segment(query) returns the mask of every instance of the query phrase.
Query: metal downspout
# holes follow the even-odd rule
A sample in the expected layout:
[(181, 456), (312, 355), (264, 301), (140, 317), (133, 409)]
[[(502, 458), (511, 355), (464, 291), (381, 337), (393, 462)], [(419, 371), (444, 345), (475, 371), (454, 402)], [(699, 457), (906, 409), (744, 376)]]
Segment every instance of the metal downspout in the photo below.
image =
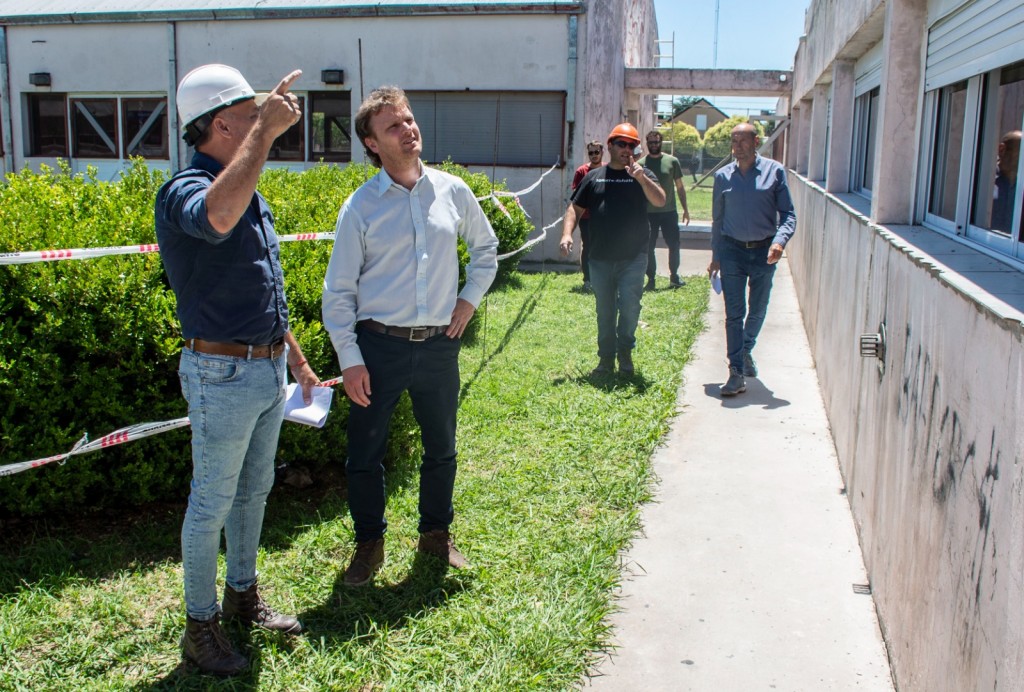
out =
[(170, 168), (172, 176), (181, 169), (180, 152), (180, 132), (176, 102), (177, 72), (176, 45), (176, 23), (172, 21), (167, 23), (168, 31), (168, 45), (169, 49), (168, 60), (168, 105), (169, 149)]
[(0, 81), (0, 120), (0, 130), (2, 130), (2, 144), (5, 172), (10, 173), (14, 172), (13, 150), (11, 134), (12, 119), (11, 110), (10, 71), (8, 59), (6, 27), (0, 27)]

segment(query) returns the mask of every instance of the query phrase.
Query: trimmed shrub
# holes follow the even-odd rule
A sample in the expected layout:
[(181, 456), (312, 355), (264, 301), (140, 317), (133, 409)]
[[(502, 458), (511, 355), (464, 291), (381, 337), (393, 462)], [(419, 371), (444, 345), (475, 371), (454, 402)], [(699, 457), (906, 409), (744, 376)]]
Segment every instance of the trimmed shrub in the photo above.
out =
[[(180, 335), (174, 296), (167, 285), (160, 258), (155, 253), (69, 261), (0, 266), (0, 464), (47, 457), (69, 450), (86, 433), (102, 435), (130, 424), (177, 419), (188, 415), (177, 376)], [(0, 252), (129, 245), (154, 243), (153, 202), (165, 175), (148, 169), (139, 158), (116, 184), (96, 181), (94, 171), (74, 176), (67, 167), (9, 174), (0, 188)], [(191, 469), (189, 429), (184, 428), (0, 479), (0, 515), (36, 515), (50, 512), (137, 505), (159, 499), (181, 499), (187, 495)], [(278, 235), (333, 231), (340, 204), (376, 170), (352, 164), (344, 168), (320, 165), (302, 173), (268, 169), (261, 178), (260, 189), (272, 207)], [(292, 330), (317, 373), (324, 379), (338, 375), (337, 359), (321, 321), (320, 298), (331, 242), (282, 243), (282, 255)], [(327, 425), (321, 430), (287, 423), (283, 426), (278, 461), (301, 462), (312, 468), (344, 459), (346, 407), (340, 386)], [(505, 204), (513, 218), (508, 220), (491, 202), (483, 202), (504, 250), (516, 248), (532, 229), (518, 205)], [(392, 454), (418, 444), (408, 406), (401, 406), (393, 423)], [(447, 163), (442, 167), (466, 178), (479, 196), (491, 183)]]
[[(708, 129), (704, 137), (704, 146), (708, 157), (721, 160), (731, 155), (731, 132), (733, 128), (740, 124), (748, 122), (748, 118), (744, 116), (733, 116), (728, 119), (719, 123)], [(754, 122), (754, 126), (758, 133), (758, 136), (763, 137), (764, 131), (760, 123)]]
[(671, 141), (675, 157), (679, 160), (684, 168), (689, 167), (694, 157), (699, 155), (703, 143), (699, 132), (695, 127), (684, 122), (676, 122), (667, 127), (660, 129), (664, 142)]

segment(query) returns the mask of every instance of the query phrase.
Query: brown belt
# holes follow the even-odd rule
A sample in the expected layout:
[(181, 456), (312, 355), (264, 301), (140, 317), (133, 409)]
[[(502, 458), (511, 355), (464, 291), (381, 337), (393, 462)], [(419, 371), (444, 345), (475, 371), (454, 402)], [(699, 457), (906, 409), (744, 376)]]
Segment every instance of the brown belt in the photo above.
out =
[(196, 338), (184, 340), (184, 345), (194, 351), (207, 354), (245, 358), (276, 358), (283, 354), (285, 349), (285, 343), (283, 339), (268, 345), (249, 345), (233, 343), (212, 342)]
[(404, 327), (388, 326), (374, 320), (363, 320), (357, 323), (359, 327), (378, 333), (415, 342), (423, 341), (442, 333), (447, 330), (449, 325), (437, 326), (413, 327)]

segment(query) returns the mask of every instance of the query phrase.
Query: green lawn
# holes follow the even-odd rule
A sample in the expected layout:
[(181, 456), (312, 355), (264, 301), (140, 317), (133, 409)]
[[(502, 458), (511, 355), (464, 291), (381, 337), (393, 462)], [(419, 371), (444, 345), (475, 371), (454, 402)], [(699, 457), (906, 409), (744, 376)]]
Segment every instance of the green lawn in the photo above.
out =
[(705, 182), (707, 186), (702, 186), (695, 189), (690, 189), (691, 180), (687, 181), (686, 190), (688, 206), (690, 214), (691, 222), (698, 221), (705, 221), (709, 222), (712, 218), (711, 209), (711, 203), (712, 189), (710, 185), (710, 178)]
[[(573, 690), (609, 636), (607, 619), (620, 575), (618, 554), (637, 529), (640, 504), (648, 499), (652, 480), (649, 458), (674, 414), (681, 372), (703, 323), (708, 296), (707, 277), (689, 277), (685, 288), (645, 294), (634, 376), (590, 377), (596, 358), (593, 298), (578, 291), (579, 275), (514, 275), (512, 284), (491, 294), (478, 315), (478, 333), (463, 351), (455, 537), (474, 566), (457, 574), (416, 556), (417, 438), (410, 434), (408, 458), (390, 459), (387, 561), (373, 586), (353, 591), (339, 581), (350, 554), (352, 537), (338, 459), (316, 473), (313, 489), (276, 488), (270, 498), (259, 565), (264, 594), (272, 605), (299, 615), (308, 630), (298, 638), (229, 628), (229, 634), (254, 662), (250, 671), (236, 680), (216, 680), (181, 665), (177, 641), (183, 626), (179, 534), (183, 503), (170, 503), (128, 516), (64, 517), (5, 525), (0, 547), (0, 690), (232, 689), (307, 690)], [(67, 462), (71, 464), (103, 464), (102, 454)]]

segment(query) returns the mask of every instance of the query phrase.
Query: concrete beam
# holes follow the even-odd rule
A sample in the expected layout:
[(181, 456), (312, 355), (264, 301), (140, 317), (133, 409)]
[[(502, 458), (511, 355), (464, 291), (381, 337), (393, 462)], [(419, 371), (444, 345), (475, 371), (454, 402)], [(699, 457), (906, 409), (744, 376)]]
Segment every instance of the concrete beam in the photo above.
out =
[(807, 176), (814, 181), (823, 181), (825, 177), (825, 164), (827, 148), (826, 135), (828, 128), (828, 103), (830, 87), (819, 83), (812, 90), (812, 105), (808, 151)]
[(627, 90), (650, 94), (662, 94), (667, 93), (709, 96), (736, 95), (743, 96), (776, 97), (788, 95), (792, 86), (792, 72), (772, 70), (683, 69), (657, 68), (626, 68), (625, 73), (625, 86)]
[(854, 114), (854, 62), (850, 60), (837, 60), (833, 65), (833, 79), (831, 89), (832, 119), (829, 133), (830, 137), (828, 167), (826, 174), (826, 190), (835, 193), (844, 193), (850, 190), (850, 172), (852, 157), (852, 138)]

